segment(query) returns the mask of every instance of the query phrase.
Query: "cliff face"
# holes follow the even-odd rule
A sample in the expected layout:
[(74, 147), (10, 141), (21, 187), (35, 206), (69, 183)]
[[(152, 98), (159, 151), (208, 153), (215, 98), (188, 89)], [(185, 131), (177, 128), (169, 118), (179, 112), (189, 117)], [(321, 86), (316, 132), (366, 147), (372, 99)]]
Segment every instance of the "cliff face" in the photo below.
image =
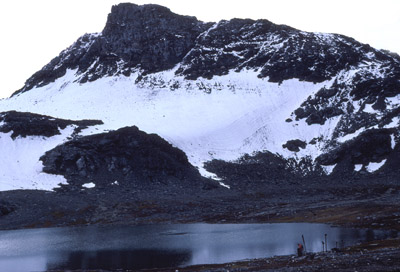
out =
[(182, 16), (174, 14), (168, 9), (164, 7), (156, 5), (137, 6), (129, 4), (122, 4), (113, 7), (102, 34), (105, 40), (104, 47), (109, 54), (114, 54), (121, 58), (129, 68), (139, 68), (145, 73), (149, 73), (156, 72), (173, 68), (189, 51), (195, 45), (195, 41), (199, 34), (205, 31), (211, 24), (206, 24), (197, 20), (195, 17)]

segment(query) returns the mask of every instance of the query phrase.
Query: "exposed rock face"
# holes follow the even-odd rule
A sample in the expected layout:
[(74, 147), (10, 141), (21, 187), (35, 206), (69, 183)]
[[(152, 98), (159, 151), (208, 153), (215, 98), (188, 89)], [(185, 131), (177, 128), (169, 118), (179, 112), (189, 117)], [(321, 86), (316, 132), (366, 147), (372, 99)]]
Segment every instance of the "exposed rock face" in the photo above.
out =
[(106, 48), (108, 52), (113, 53), (122, 59), (130, 67), (134, 67), (138, 66), (146, 73), (155, 72), (173, 68), (188, 52), (195, 45), (195, 40), (199, 34), (207, 29), (210, 25), (197, 20), (195, 17), (181, 16), (173, 13), (167, 8), (156, 5), (150, 5), (138, 6), (130, 4), (121, 4), (117, 6), (113, 6), (112, 10), (108, 17), (107, 23), (102, 33), (103, 36), (106, 41)]
[(259, 153), (253, 156), (247, 155), (244, 156), (238, 160), (233, 162), (227, 162), (220, 160), (214, 160), (206, 164), (206, 169), (211, 172), (215, 173), (220, 177), (229, 182), (229, 184), (235, 188), (245, 188), (246, 186), (259, 185), (261, 181), (267, 184), (268, 183), (282, 179), (293, 177), (289, 171), (286, 171), (286, 162), (284, 159), (269, 152)]
[(99, 120), (82, 120), (78, 121), (59, 119), (48, 116), (41, 115), (32, 113), (24, 112), (9, 111), (0, 113), (0, 132), (7, 133), (12, 131), (11, 137), (14, 139), (19, 136), (23, 137), (30, 136), (40, 136), (49, 137), (60, 134), (60, 129), (64, 129), (68, 126), (73, 125), (75, 126), (74, 132), (79, 133), (83, 129), (92, 126), (96, 125), (103, 124), (103, 122)]
[[(121, 74), (128, 76), (133, 72), (138, 72), (143, 75), (170, 69), (178, 65), (176, 75), (183, 75), (187, 79), (210, 78), (214, 76), (227, 74), (229, 70), (240, 71), (244, 69), (253, 69), (258, 71), (261, 78), (267, 78), (272, 82), (281, 82), (288, 79), (297, 78), (304, 81), (319, 82), (330, 79), (342, 71), (374, 59), (386, 64), (382, 71), (389, 69), (393, 66), (393, 59), (400, 60), (396, 55), (385, 54), (345, 36), (329, 34), (308, 33), (283, 25), (277, 25), (267, 20), (234, 19), (217, 23), (204, 23), (193, 17), (174, 14), (167, 8), (156, 5), (139, 5), (124, 3), (113, 7), (103, 31), (97, 34), (86, 34), (80, 38), (70, 47), (62, 52), (40, 71), (27, 80), (26, 85), (14, 94), (24, 92), (36, 86), (44, 86), (64, 75), (67, 69), (76, 69), (80, 76), (78, 81), (82, 83), (106, 76)], [(373, 82), (359, 82), (353, 92), (360, 96), (366, 84), (380, 86), (385, 83), (390, 90), (400, 84), (394, 78), (398, 77), (398, 71), (393, 73), (392, 79), (386, 79), (378, 85)], [(296, 116), (300, 118), (308, 117), (313, 113), (308, 104), (314, 105), (311, 100), (306, 106), (305, 113)], [(309, 123), (323, 123), (323, 117), (313, 114)], [(327, 112), (328, 117), (341, 113), (332, 109)], [(328, 90), (328, 95), (336, 90)]]
[[(362, 111), (367, 107), (371, 106), (371, 111), (376, 111), (381, 112), (386, 115), (397, 109), (391, 109), (386, 106), (388, 99), (393, 98), (400, 93), (400, 59), (396, 58), (389, 58), (375, 52), (381, 65), (378, 67), (374, 65), (366, 66), (361, 69), (350, 79), (343, 77), (338, 78), (329, 89), (323, 88), (313, 96), (306, 100), (299, 108), (294, 111), (297, 120), (306, 118), (306, 121), (309, 125), (314, 124), (324, 124), (330, 118), (344, 114), (351, 115), (360, 122), (364, 122), (371, 123), (371, 115)], [(363, 62), (371, 62), (374, 60), (370, 57), (364, 57)], [(379, 69), (379, 73), (386, 76), (382, 77), (377, 76), (375, 69)], [(361, 111), (355, 108), (355, 106), (361, 106)]]
[(312, 178), (319, 178), (325, 175), (322, 169), (318, 164), (314, 164), (308, 157), (298, 160), (291, 158), (286, 159), (281, 156), (267, 151), (251, 155), (246, 154), (238, 160), (229, 162), (220, 160), (214, 160), (206, 163), (205, 167), (209, 171), (215, 173), (226, 181), (232, 188), (250, 190), (255, 190), (264, 186), (269, 186), (273, 184), (278, 184), (284, 180), (290, 183), (304, 182), (303, 177)]
[[(336, 176), (348, 177), (350, 178), (355, 175), (377, 174), (386, 176), (397, 177), (399, 173), (399, 169), (395, 165), (400, 164), (399, 147), (400, 146), (395, 144), (393, 135), (397, 133), (395, 129), (372, 129), (364, 132), (358, 136), (337, 146), (331, 150), (321, 155), (316, 159), (316, 163), (322, 165), (336, 165), (333, 174)], [(374, 164), (381, 165), (376, 169), (367, 170), (369, 165)], [(359, 165), (360, 169), (355, 169), (357, 164)]]
[(186, 155), (180, 150), (175, 148), (157, 135), (144, 133), (136, 127), (127, 127), (111, 132), (78, 138), (61, 145), (47, 152), (41, 159), (44, 165), (43, 171), (52, 174), (61, 174), (67, 179), (71, 186), (80, 188), (81, 184), (92, 182), (97, 186), (102, 187), (121, 186), (138, 189), (167, 184), (171, 190), (176, 186), (202, 186), (200, 173), (188, 161)]
[(229, 21), (221, 21), (199, 37), (195, 46), (184, 59), (182, 67), (178, 72), (183, 74), (189, 79), (194, 79), (198, 77), (210, 78), (215, 75), (227, 74), (232, 69), (239, 71), (245, 68), (260, 70), (259, 77), (267, 77), (272, 82), (281, 82), (287, 79), (296, 78), (307, 81), (320, 82), (329, 79), (347, 66), (355, 64), (363, 59), (363, 55), (372, 48), (366, 46), (355, 52), (354, 45), (363, 47), (352, 39), (339, 35), (325, 36), (320, 34), (306, 33), (284, 25), (277, 25), (265, 20), (233, 19)]
[(35, 86), (44, 86), (65, 74), (67, 69), (77, 69), (81, 76), (79, 82), (93, 81), (101, 77), (119, 74), (129, 75), (133, 71), (140, 71), (145, 74), (173, 68), (173, 66), (180, 62), (183, 58), (194, 45), (197, 36), (212, 25), (198, 21), (195, 17), (183, 16), (172, 13), (169, 9), (158, 5), (147, 5), (139, 6), (134, 4), (124, 3), (113, 7), (103, 31), (98, 34), (86, 34), (80, 38), (70, 47), (62, 52), (40, 71), (36, 73), (26, 82), (26, 86), (17, 93), (26, 91)]
[(348, 158), (354, 164), (367, 164), (370, 162), (379, 162), (386, 158), (388, 154), (392, 153), (393, 148), (391, 146), (391, 139), (390, 134), (393, 132), (389, 129), (376, 130), (372, 129), (361, 134), (357, 137), (351, 140), (346, 142), (335, 149), (322, 155), (318, 159), (319, 163), (326, 165), (330, 165), (338, 163)]
[(16, 209), (15, 206), (6, 201), (0, 200), (0, 216), (8, 215), (9, 214), (15, 210)]

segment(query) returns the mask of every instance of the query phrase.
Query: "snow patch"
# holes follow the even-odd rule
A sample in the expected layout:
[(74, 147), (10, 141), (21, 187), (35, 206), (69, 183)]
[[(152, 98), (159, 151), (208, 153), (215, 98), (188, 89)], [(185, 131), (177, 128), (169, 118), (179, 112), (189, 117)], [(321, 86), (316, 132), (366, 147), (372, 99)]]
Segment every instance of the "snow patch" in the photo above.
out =
[(326, 175), (330, 175), (333, 171), (337, 164), (333, 165), (323, 166), (321, 166)]
[(228, 189), (232, 188), (230, 186), (222, 182), (219, 182), (219, 183), (221, 186), (226, 188)]
[(92, 182), (88, 183), (86, 183), (82, 185), (82, 187), (90, 189), (90, 188), (94, 188), (95, 186), (96, 185)]
[(366, 166), (366, 170), (371, 173), (372, 173), (378, 170), (386, 163), (386, 159), (385, 159), (378, 163), (372, 162), (371, 162)]
[(385, 98), (386, 105), (388, 110), (392, 110), (396, 108), (400, 105), (400, 95), (397, 95), (393, 97), (389, 97)]
[(204, 177), (212, 179), (217, 181), (221, 181), (222, 179), (220, 178), (215, 174), (208, 171), (202, 167), (198, 167), (198, 166), (196, 167), (200, 174)]
[(374, 114), (378, 113), (377, 112), (376, 110), (372, 108), (372, 104), (365, 104), (364, 110), (363, 111), (367, 113)]
[(358, 172), (362, 169), (363, 165), (361, 164), (356, 164), (354, 165), (354, 169), (357, 173)]
[(358, 136), (365, 131), (367, 130), (363, 127), (364, 128), (361, 128), (355, 132), (353, 133), (348, 134), (344, 136), (337, 138), (337, 141), (341, 143), (343, 143), (352, 139)]
[(394, 128), (398, 127), (400, 122), (400, 118), (397, 116), (393, 118), (392, 119), (391, 123), (388, 124), (383, 127), (385, 128)]
[(391, 136), (391, 148), (394, 149), (396, 145), (395, 137), (392, 133), (390, 136)]

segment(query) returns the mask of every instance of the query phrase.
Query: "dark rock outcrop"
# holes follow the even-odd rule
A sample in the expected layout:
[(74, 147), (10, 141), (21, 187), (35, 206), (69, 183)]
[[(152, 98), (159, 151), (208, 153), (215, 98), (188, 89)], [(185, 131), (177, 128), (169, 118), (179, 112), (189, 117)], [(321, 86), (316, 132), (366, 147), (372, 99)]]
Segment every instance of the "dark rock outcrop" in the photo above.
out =
[(73, 125), (75, 126), (74, 131), (75, 134), (80, 132), (81, 130), (91, 126), (103, 124), (103, 122), (99, 120), (81, 120), (77, 121), (53, 118), (54, 117), (25, 112), (9, 111), (0, 113), (0, 122), (4, 122), (0, 127), (0, 132), (7, 133), (12, 131), (11, 137), (14, 139), (19, 136), (21, 137), (34, 136), (40, 136), (49, 137), (60, 134), (60, 129), (64, 129), (68, 126)]
[(307, 145), (307, 143), (298, 139), (294, 139), (296, 140), (290, 140), (286, 142), (286, 143), (282, 145), (284, 149), (285, 148), (286, 148), (291, 151), (295, 152), (299, 152), (301, 147), (303, 150)]
[(205, 184), (198, 171), (189, 163), (185, 154), (155, 134), (147, 134), (136, 127), (126, 127), (115, 131), (78, 138), (61, 145), (47, 152), (41, 157), (44, 167), (43, 172), (62, 175), (68, 180), (71, 188), (79, 188), (83, 183), (93, 182), (98, 187), (120, 186), (138, 190), (155, 186), (166, 185), (171, 190), (176, 187), (187, 187), (196, 186), (200, 187)]
[(127, 3), (113, 6), (102, 34), (105, 41), (106, 51), (114, 54), (122, 59), (130, 67), (140, 67), (144, 73), (150, 73), (169, 69), (182, 60), (182, 59), (194, 45), (195, 41), (199, 34), (206, 30), (210, 25), (197, 20), (195, 17), (183, 16), (172, 13), (168, 8), (157, 5), (147, 5), (139, 6)]
[[(181, 67), (177, 72), (184, 75), (188, 79), (195, 79), (199, 77), (210, 78), (215, 75), (227, 74), (229, 70), (239, 71), (245, 68), (259, 70), (259, 78), (267, 77), (272, 82), (281, 82), (288, 79), (297, 78), (301, 80), (313, 82), (321, 82), (331, 78), (347, 66), (354, 65), (361, 61), (365, 52), (373, 49), (368, 46), (362, 46), (354, 40), (344, 36), (336, 35), (328, 37), (318, 34), (302, 32), (293, 28), (283, 25), (276, 25), (267, 20), (233, 19), (229, 21), (221, 21), (204, 34), (200, 35), (195, 46), (184, 59)], [(362, 50), (354, 50), (354, 47), (362, 47)]]
[(339, 163), (345, 162), (351, 166), (351, 169), (354, 164), (361, 164), (366, 165), (372, 162), (380, 162), (393, 152), (390, 135), (395, 131), (390, 129), (371, 129), (348, 141), (340, 145), (336, 148), (319, 156), (316, 161), (322, 165), (333, 165)]
[[(332, 182), (338, 179), (350, 181), (356, 179), (361, 175), (365, 178), (366, 176), (373, 177), (377, 174), (381, 177), (397, 180), (400, 171), (397, 166), (400, 162), (400, 149), (399, 145), (393, 146), (393, 136), (397, 131), (394, 129), (371, 129), (346, 142), (339, 144), (334, 148), (325, 152), (314, 160), (309, 157), (297, 158), (286, 158), (266, 151), (251, 155), (246, 155), (235, 161), (231, 162), (227, 161), (215, 160), (206, 163), (205, 166), (208, 171), (215, 173), (229, 184), (237, 188), (256, 188), (270, 184), (282, 182), (283, 180), (293, 182), (309, 182), (311, 179)], [(371, 163), (380, 163), (384, 161), (385, 164), (375, 172), (355, 171), (355, 164), (362, 165), (365, 167)], [(284, 148), (297, 152), (302, 148), (306, 147), (307, 143), (300, 140), (292, 140), (284, 144)], [(323, 170), (323, 166), (332, 166), (335, 165), (333, 173), (328, 174)]]
[(256, 187), (262, 184), (267, 185), (280, 180), (294, 177), (286, 168), (287, 165), (285, 159), (269, 152), (260, 152), (252, 156), (250, 155), (245, 155), (238, 160), (233, 162), (229, 162), (220, 160), (213, 160), (205, 164), (205, 168), (209, 171), (216, 174), (225, 181), (224, 182), (236, 189), (241, 189), (251, 187)]
[(0, 216), (4, 216), (9, 214), (14, 211), (15, 211), (16, 207), (8, 202), (3, 200), (0, 200)]
[[(319, 124), (323, 125), (329, 119), (334, 117), (343, 115), (344, 118), (357, 120), (356, 124), (351, 124), (352, 127), (363, 124), (368, 123), (372, 126), (377, 124), (376, 116), (363, 112), (368, 105), (372, 105), (372, 109), (380, 113), (386, 114), (392, 110), (387, 109), (386, 100), (394, 97), (400, 94), (400, 59), (395, 59), (386, 58), (375, 52), (378, 57), (378, 61), (383, 63), (379, 72), (385, 74), (384, 78), (371, 71), (375, 66), (365, 68), (360, 71), (355, 73), (350, 82), (343, 82), (341, 78), (336, 79), (330, 88), (322, 88), (314, 95), (309, 97), (299, 108), (294, 111), (297, 120), (306, 118), (306, 121), (309, 125), (314, 124)], [(365, 57), (364, 62), (373, 62), (374, 58)], [(361, 108), (356, 110), (354, 105), (361, 105)], [(347, 129), (347, 127), (342, 128)]]

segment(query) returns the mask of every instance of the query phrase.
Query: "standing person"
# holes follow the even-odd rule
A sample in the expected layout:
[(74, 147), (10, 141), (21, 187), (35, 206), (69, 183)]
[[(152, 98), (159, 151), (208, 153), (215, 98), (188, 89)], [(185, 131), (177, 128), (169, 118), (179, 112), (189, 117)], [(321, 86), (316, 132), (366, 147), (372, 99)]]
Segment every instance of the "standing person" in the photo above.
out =
[(298, 246), (297, 251), (298, 257), (299, 257), (303, 256), (303, 252), (304, 248), (303, 250), (303, 245), (299, 243)]

